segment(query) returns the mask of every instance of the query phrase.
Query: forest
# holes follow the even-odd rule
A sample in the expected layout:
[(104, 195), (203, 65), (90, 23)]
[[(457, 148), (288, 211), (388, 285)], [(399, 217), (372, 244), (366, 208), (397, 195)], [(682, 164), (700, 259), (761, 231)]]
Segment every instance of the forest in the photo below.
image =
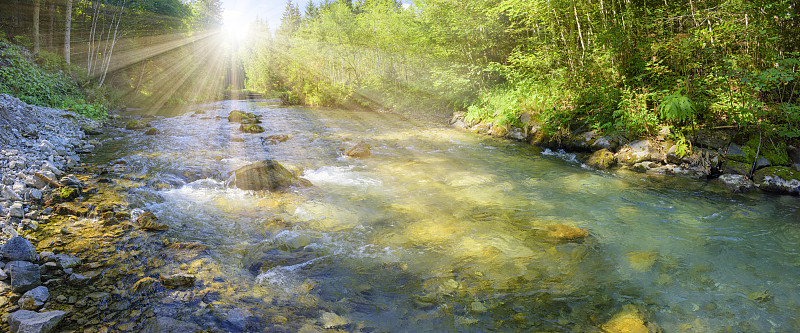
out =
[(205, 83), (218, 78), (217, 67), (209, 67), (209, 54), (200, 50), (211, 48), (216, 36), (222, 12), (220, 0), (201, 0), (188, 3), (180, 0), (115, 0), (99, 1), (77, 0), (12, 0), (0, 2), (0, 78), (0, 92), (8, 93), (30, 104), (70, 109), (95, 117), (101, 117), (110, 109), (117, 109), (129, 106), (154, 106), (185, 103), (220, 98), (220, 88)]
[(475, 1), (417, 0), (405, 5), (396, 0), (340, 0), (309, 4), (303, 9), (289, 1), (275, 35), (267, 33), (266, 21), (252, 27), (256, 32), (241, 50), (249, 89), (279, 93), (286, 103), (359, 107), (417, 113), (466, 111), (467, 119), (505, 125), (521, 125), (528, 122), (542, 123), (553, 134), (592, 129), (604, 133), (622, 133), (630, 137), (655, 135), (666, 125), (681, 143), (686, 135), (703, 129), (735, 128), (764, 134), (777, 141), (796, 140), (800, 135), (800, 107), (797, 93), (800, 38), (800, 11), (794, 1), (726, 0), (695, 1), (555, 0), (479, 0)]
[[(46, 72), (38, 76), (70, 76), (75, 85), (52, 78), (36, 88), (25, 84), (34, 71), (21, 62), (0, 69), (3, 80), (0, 91), (13, 93), (27, 102), (75, 109), (92, 114), (108, 108), (181, 104), (224, 98), (224, 92), (244, 88), (280, 98), (287, 104), (388, 110), (404, 113), (448, 115), (462, 110), (470, 121), (507, 125), (542, 124), (552, 135), (590, 129), (603, 133), (620, 133), (630, 137), (652, 136), (668, 125), (677, 142), (686, 142), (685, 136), (704, 129), (733, 128), (765, 135), (775, 141), (795, 142), (800, 136), (800, 105), (797, 92), (800, 39), (799, 10), (793, 1), (729, 0), (690, 1), (558, 0), (480, 0), (476, 1), (418, 0), (406, 4), (396, 0), (346, 0), (309, 2), (302, 8), (288, 0), (276, 30), (263, 20), (253, 23), (245, 40), (221, 34), (221, 1), (141, 0), (70, 1), (18, 0), (3, 2), (0, 20), (4, 40), (27, 48)], [(21, 49), (4, 47), (2, 58), (10, 64)]]

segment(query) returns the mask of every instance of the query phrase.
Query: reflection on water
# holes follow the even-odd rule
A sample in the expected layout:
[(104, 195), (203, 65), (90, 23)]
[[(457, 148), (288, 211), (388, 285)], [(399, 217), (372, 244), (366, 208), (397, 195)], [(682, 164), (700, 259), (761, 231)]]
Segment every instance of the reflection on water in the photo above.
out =
[[(652, 320), (668, 332), (749, 331), (794, 331), (800, 329), (796, 318), (800, 308), (798, 198), (727, 194), (709, 183), (634, 174), (598, 172), (582, 168), (572, 155), (484, 137), (439, 126), (418, 123), (383, 114), (322, 109), (284, 108), (266, 103), (229, 101), (188, 108), (150, 122), (162, 133), (156, 137), (128, 131), (100, 149), (94, 163), (125, 163), (118, 182), (129, 181), (127, 199), (132, 206), (152, 211), (170, 228), (166, 235), (180, 242), (198, 242), (209, 248), (204, 257), (178, 265), (196, 266), (197, 277), (222, 296), (213, 302), (189, 304), (169, 314), (211, 329), (234, 330), (312, 331), (336, 328), (346, 331), (596, 331), (626, 304), (633, 304), (652, 312)], [(279, 161), (313, 183), (314, 187), (292, 188), (284, 193), (256, 193), (229, 188), (225, 182), (233, 169), (266, 158)], [(233, 108), (263, 115), (264, 134), (244, 134), (225, 118)], [(247, 313), (247, 325), (237, 325), (228, 313), (209, 322), (201, 308), (220, 303)], [(357, 160), (343, 157), (341, 151), (361, 141), (372, 145), (372, 157)], [(260, 139), (275, 134), (289, 135), (289, 141), (277, 143)], [(553, 229), (580, 233), (572, 238), (554, 237)]]

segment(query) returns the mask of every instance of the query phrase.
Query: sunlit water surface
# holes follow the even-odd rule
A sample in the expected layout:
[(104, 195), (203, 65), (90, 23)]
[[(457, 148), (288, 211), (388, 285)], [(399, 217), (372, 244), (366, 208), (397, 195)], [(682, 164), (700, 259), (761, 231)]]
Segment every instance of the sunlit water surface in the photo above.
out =
[[(226, 330), (307, 331), (336, 328), (346, 331), (595, 331), (625, 304), (635, 304), (651, 311), (653, 321), (667, 332), (768, 331), (787, 332), (800, 330), (800, 274), (798, 201), (796, 197), (727, 194), (713, 183), (671, 177), (661, 178), (632, 173), (609, 173), (585, 169), (570, 155), (542, 151), (529, 145), (486, 137), (441, 126), (410, 121), (394, 115), (325, 109), (286, 108), (264, 102), (228, 101), (188, 108), (150, 122), (162, 134), (150, 137), (135, 131), (124, 131), (100, 149), (93, 163), (126, 163), (126, 177), (141, 180), (125, 193), (131, 206), (152, 211), (171, 228), (165, 234), (181, 242), (196, 241), (210, 247), (203, 262), (191, 264), (216, 268), (197, 279), (218, 282), (235, 291), (217, 301), (248, 311), (247, 327), (218, 324)], [(264, 158), (280, 161), (313, 183), (314, 187), (293, 187), (283, 193), (254, 193), (226, 186), (230, 171)], [(263, 115), (264, 134), (243, 134), (225, 118), (234, 108)], [(589, 229), (590, 237), (580, 242), (558, 242), (543, 236), (542, 230), (555, 223)], [(196, 310), (209, 304), (194, 302), (161, 312), (204, 327), (216, 327)], [(361, 140), (372, 146), (372, 157), (362, 159), (343, 158), (343, 151)], [(263, 136), (289, 134), (288, 142), (265, 142)], [(170, 308), (155, 301), (151, 306)]]

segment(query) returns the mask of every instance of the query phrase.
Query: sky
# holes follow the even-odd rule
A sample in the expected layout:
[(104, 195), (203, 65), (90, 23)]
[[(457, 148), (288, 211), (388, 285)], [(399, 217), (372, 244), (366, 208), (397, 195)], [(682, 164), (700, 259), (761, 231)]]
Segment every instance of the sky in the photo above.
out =
[[(254, 21), (257, 17), (261, 19), (266, 19), (269, 25), (274, 29), (280, 24), (280, 19), (287, 2), (286, 0), (222, 0), (223, 8), (224, 12), (223, 16), (226, 21), (232, 20), (240, 24), (247, 24)], [(302, 14), (309, 0), (293, 0), (294, 4), (298, 5)], [(313, 0), (317, 4), (321, 2), (320, 0)]]
[[(224, 11), (223, 17), (228, 24), (234, 22), (238, 25), (245, 26), (257, 18), (266, 19), (271, 28), (274, 30), (279, 26), (281, 17), (288, 0), (222, 0), (222, 6)], [(297, 5), (303, 14), (309, 0), (291, 0)], [(313, 0), (316, 5), (320, 3), (324, 0)], [(402, 3), (410, 3), (410, 0), (403, 0)]]

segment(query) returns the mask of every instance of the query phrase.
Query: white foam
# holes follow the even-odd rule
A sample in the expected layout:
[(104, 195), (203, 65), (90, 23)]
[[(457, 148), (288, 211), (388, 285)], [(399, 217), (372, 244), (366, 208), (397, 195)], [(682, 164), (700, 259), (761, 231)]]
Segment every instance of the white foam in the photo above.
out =
[(577, 155), (573, 153), (569, 153), (561, 149), (554, 151), (548, 148), (547, 148), (540, 154), (547, 156), (553, 156), (572, 163), (579, 163), (578, 158), (577, 160)]
[(346, 186), (357, 186), (361, 187), (368, 186), (377, 186), (382, 185), (380, 181), (366, 176), (360, 172), (352, 171), (353, 166), (340, 167), (327, 166), (314, 170), (306, 170), (302, 177), (309, 180), (315, 185), (328, 184)]

